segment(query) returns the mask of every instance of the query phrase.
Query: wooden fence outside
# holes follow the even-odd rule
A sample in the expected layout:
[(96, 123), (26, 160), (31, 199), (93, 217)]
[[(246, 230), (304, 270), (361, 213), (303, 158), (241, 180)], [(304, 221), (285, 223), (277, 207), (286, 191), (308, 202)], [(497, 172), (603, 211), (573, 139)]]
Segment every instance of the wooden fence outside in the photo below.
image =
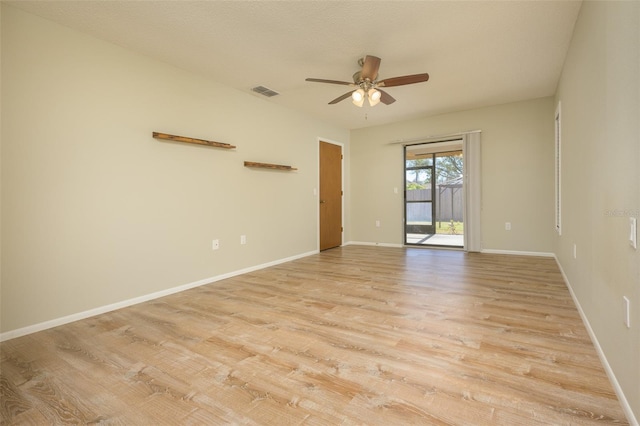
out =
[[(436, 210), (436, 216), (435, 220), (441, 222), (449, 222), (452, 220), (459, 222), (463, 222), (463, 192), (461, 187), (444, 187), (436, 186), (435, 196)], [(407, 223), (431, 221), (431, 206), (425, 203), (407, 203)], [(428, 200), (431, 199), (431, 189), (425, 189), (407, 190), (406, 195), (408, 201)]]

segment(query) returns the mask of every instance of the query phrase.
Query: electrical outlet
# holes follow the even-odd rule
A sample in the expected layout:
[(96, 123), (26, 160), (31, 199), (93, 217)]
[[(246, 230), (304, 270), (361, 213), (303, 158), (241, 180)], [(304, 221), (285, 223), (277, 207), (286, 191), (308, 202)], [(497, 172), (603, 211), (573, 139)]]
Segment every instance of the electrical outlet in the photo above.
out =
[(625, 296), (623, 296), (623, 305), (624, 323), (628, 329), (631, 327), (630, 320), (630, 300)]
[(505, 222), (505, 229), (506, 231), (510, 231), (511, 229), (511, 222)]
[(218, 250), (220, 246), (219, 244), (219, 240), (218, 239), (214, 239), (213, 241), (212, 239), (212, 250)]
[(243, 245), (247, 243), (246, 235), (241, 235), (240, 238), (240, 244)]
[(375, 225), (376, 227), (380, 227), (381, 226), (380, 224), (380, 220), (376, 220)]

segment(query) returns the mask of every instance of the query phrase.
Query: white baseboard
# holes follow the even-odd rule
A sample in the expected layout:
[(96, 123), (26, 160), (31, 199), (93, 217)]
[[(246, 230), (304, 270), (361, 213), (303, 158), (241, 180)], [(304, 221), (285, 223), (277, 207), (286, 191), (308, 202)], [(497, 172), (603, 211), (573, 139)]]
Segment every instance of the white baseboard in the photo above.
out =
[(405, 247), (401, 244), (386, 243), (372, 242), (367, 242), (351, 241), (343, 244), (344, 246), (351, 245), (359, 245), (372, 246), (389, 247), (400, 248)]
[(593, 344), (609, 379), (611, 383), (628, 420), (631, 426), (640, 426), (624, 393), (603, 351), (586, 315), (583, 310), (563, 269), (555, 254), (554, 257), (559, 268), (565, 283), (576, 306)]
[(152, 300), (218, 281), (262, 269), (319, 253), (316, 250), (312, 251), (235, 271), (200, 280), (190, 283), (145, 295), (107, 305), (81, 312), (62, 317), (18, 329), (0, 333), (0, 342), (23, 336), (80, 320)]
[[(554, 258), (556, 254), (545, 252), (521, 251), (506, 250), (490, 249), (482, 249), (481, 253), (500, 254), (528, 256), (550, 257)], [(387, 247), (402, 248), (406, 246), (402, 244), (372, 242), (350, 241), (343, 244), (344, 246), (351, 245), (357, 245), (374, 246)], [(437, 249), (451, 249), (445, 246), (441, 247), (431, 246), (424, 246), (427, 247)], [(457, 247), (456, 250), (460, 250)]]
[(480, 253), (497, 254), (517, 255), (524, 256), (528, 256), (549, 257), (555, 257), (555, 253), (524, 251), (502, 250), (494, 249), (482, 249)]

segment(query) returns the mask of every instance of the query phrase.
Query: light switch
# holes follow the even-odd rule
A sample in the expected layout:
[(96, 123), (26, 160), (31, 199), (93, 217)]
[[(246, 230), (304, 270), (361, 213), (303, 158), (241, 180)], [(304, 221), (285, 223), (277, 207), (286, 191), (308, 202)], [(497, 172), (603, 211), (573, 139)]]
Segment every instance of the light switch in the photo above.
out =
[(635, 249), (637, 249), (637, 219), (634, 217), (630, 217), (630, 230), (629, 241), (631, 246)]

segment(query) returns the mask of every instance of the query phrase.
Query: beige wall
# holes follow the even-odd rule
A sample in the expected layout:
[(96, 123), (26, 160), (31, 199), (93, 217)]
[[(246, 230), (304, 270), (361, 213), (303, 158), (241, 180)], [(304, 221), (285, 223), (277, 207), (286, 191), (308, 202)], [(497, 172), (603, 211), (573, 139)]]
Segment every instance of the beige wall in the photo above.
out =
[[(1, 332), (10, 331), (317, 249), (317, 137), (345, 143), (345, 240), (402, 244), (402, 147), (389, 141), (481, 129), (483, 149), (483, 248), (492, 250), (555, 252), (589, 322), (626, 397), (638, 417), (640, 407), (640, 252), (628, 247), (628, 217), (640, 210), (640, 53), (640, 3), (584, 3), (555, 100), (547, 98), (430, 117), (348, 133), (257, 98), (2, 5), (1, 120)], [(559, 237), (553, 234), (553, 117), (557, 99), (563, 102), (563, 234)], [(155, 141), (150, 137), (152, 130), (218, 140), (239, 146), (233, 151)], [(300, 169), (295, 174), (244, 169), (243, 160), (292, 164)], [(622, 325), (621, 309), (622, 295), (631, 298), (632, 328)], [(211, 251), (213, 237), (221, 239), (221, 250)], [(248, 245), (240, 246), (239, 235), (247, 235)], [(512, 232), (504, 231), (505, 221), (512, 222)], [(570, 254), (576, 243), (577, 260)]]
[[(253, 95), (236, 91), (195, 75), (2, 5), (2, 284), (1, 332), (6, 332), (254, 266), (317, 250), (317, 199), (312, 192), (318, 185), (318, 137), (344, 143), (347, 165), (349, 132), (274, 105)], [(215, 140), (237, 145), (234, 151), (154, 140), (150, 135), (154, 131)], [(277, 172), (244, 168), (243, 160), (289, 164), (299, 168), (298, 172)], [(212, 252), (213, 238), (220, 239), (221, 249)], [(248, 245), (239, 245), (241, 234), (247, 235)]]
[[(482, 195), (483, 199), (482, 222), (483, 249), (548, 253), (552, 251), (553, 207), (553, 160), (554, 156), (553, 127), (554, 104), (552, 97), (447, 114), (353, 131), (351, 136), (352, 198), (352, 241), (397, 244), (403, 243), (403, 146), (389, 143), (396, 140), (448, 134), (471, 130), (482, 130)], [(512, 231), (505, 231), (505, 222), (512, 222)], [(375, 220), (380, 220), (382, 226), (375, 228)]]
[[(640, 217), (640, 2), (584, 2), (580, 13), (556, 97), (561, 102), (562, 118), (562, 235), (554, 238), (556, 255), (566, 275), (619, 383), (635, 413), (635, 418), (640, 419), (640, 253), (628, 244), (629, 216)], [(627, 329), (623, 322), (623, 295), (631, 300), (631, 328)], [(573, 244), (577, 247), (577, 258), (573, 258)]]

